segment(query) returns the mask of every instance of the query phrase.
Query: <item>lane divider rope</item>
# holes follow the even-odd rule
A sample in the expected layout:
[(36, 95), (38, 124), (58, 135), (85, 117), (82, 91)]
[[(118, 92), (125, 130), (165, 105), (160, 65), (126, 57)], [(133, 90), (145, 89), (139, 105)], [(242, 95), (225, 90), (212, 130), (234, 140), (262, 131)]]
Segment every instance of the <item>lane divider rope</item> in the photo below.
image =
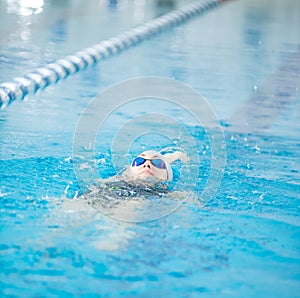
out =
[(168, 28), (179, 25), (194, 17), (210, 10), (229, 0), (210, 0), (203, 3), (203, 1), (194, 3), (187, 5), (180, 9), (173, 11), (134, 28), (119, 35), (103, 41), (93, 46), (77, 52), (62, 59), (59, 59), (42, 67), (36, 69), (20, 77), (15, 78), (10, 81), (0, 84), (0, 108), (6, 107), (16, 100), (22, 100), (28, 95), (36, 93), (38, 90), (42, 90), (48, 86), (55, 84), (60, 80), (64, 79), (70, 75), (75, 73), (104, 59), (119, 53), (127, 49), (136, 45)]

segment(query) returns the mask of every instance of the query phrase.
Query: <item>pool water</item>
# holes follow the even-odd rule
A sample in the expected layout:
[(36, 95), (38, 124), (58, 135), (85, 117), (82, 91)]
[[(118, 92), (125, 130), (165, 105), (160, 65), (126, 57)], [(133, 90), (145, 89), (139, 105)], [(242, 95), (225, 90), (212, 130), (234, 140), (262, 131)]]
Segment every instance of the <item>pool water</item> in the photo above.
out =
[[(231, 1), (187, 23), (169, 30), (121, 54), (80, 72), (22, 102), (15, 102), (6, 109), (0, 111), (0, 209), (1, 213), (0, 252), (1, 297), (203, 297), (299, 297), (300, 285), (300, 231), (299, 227), (300, 153), (300, 82), (299, 78), (300, 8), (297, 0), (277, 1), (254, 0), (250, 1)], [(191, 161), (190, 166), (201, 170), (197, 175), (188, 175), (179, 162), (174, 163), (175, 191), (193, 191), (196, 199), (185, 201), (167, 215), (155, 220), (137, 223), (120, 221), (106, 216), (77, 199), (81, 189), (74, 171), (73, 140), (77, 123), (89, 102), (106, 89), (124, 80), (145, 76), (167, 77), (183, 82), (205, 97), (215, 114), (223, 131), (226, 145), (226, 164), (223, 177), (213, 199), (205, 200), (202, 193), (212, 169), (212, 148), (207, 132), (189, 112), (163, 102), (157, 105), (145, 102), (140, 105), (121, 107), (109, 116), (96, 145), (97, 168), (101, 177), (109, 177), (117, 173), (112, 164), (111, 141), (120, 125), (129, 121), (134, 113), (166, 113), (180, 122), (194, 142), (191, 146), (183, 135), (174, 140), (164, 135), (148, 133), (137, 138), (132, 145), (129, 160), (134, 154), (147, 149), (161, 150), (166, 147), (184, 147), (189, 153), (196, 148), (199, 162)], [(7, 81), (39, 66), (113, 36), (163, 13), (167, 10), (181, 7), (189, 1), (166, 1), (170, 5), (159, 5), (159, 1), (98, 1), (97, 5), (92, 1), (47, 1), (39, 8), (31, 9), (22, 7), (21, 3), (1, 0), (0, 5), (0, 23), (7, 25), (0, 27), (0, 82)], [(164, 130), (164, 124), (157, 122), (154, 130)], [(124, 139), (120, 145), (129, 146)]]

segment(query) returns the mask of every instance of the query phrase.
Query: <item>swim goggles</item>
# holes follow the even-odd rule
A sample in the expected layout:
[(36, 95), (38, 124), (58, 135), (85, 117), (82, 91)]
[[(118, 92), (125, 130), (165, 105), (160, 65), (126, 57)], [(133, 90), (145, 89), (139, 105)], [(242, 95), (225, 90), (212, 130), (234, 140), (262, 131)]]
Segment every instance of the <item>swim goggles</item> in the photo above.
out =
[(161, 159), (146, 159), (141, 157), (137, 157), (133, 160), (132, 165), (134, 167), (140, 166), (142, 165), (148, 160), (150, 161), (153, 166), (159, 169), (166, 169), (166, 165), (164, 161)]

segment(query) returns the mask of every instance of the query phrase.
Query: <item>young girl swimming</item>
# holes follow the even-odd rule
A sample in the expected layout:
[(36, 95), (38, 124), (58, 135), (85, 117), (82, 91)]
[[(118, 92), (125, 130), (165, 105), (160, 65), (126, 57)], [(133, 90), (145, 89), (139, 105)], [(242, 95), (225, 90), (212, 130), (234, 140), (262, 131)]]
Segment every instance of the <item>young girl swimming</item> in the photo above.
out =
[[(108, 179), (102, 179), (87, 192), (75, 199), (63, 199), (60, 209), (60, 215), (55, 214), (58, 225), (63, 227), (62, 234), (65, 234), (68, 226), (72, 232), (75, 226), (80, 227), (92, 222), (100, 233), (95, 233), (94, 238), (91, 244), (96, 248), (102, 250), (116, 250), (126, 246), (128, 241), (135, 236), (132, 223), (156, 219), (160, 218), (170, 213), (180, 206), (182, 201), (189, 199), (189, 194), (185, 192), (172, 191), (168, 189), (164, 182), (168, 183), (173, 180), (173, 171), (171, 165), (174, 161), (179, 160), (186, 163), (190, 160), (184, 152), (178, 151), (171, 153), (163, 154), (156, 151), (151, 150), (143, 152), (135, 157), (132, 162), (128, 167), (121, 175), (112, 177)], [(102, 214), (109, 215), (103, 219)], [(101, 224), (104, 220), (107, 224)], [(51, 224), (55, 220), (50, 220)], [(64, 220), (67, 222), (59, 222)]]
[(92, 206), (106, 213), (110, 213), (112, 209), (116, 210), (116, 207), (130, 201), (153, 201), (159, 199), (170, 197), (177, 192), (170, 192), (168, 182), (173, 181), (173, 171), (171, 165), (175, 160), (180, 160), (186, 164), (189, 160), (189, 159), (185, 152), (179, 151), (163, 154), (153, 150), (149, 150), (143, 152), (133, 159), (131, 164), (121, 175), (112, 177), (107, 179), (99, 179), (96, 185), (91, 186), (88, 192), (82, 195)]

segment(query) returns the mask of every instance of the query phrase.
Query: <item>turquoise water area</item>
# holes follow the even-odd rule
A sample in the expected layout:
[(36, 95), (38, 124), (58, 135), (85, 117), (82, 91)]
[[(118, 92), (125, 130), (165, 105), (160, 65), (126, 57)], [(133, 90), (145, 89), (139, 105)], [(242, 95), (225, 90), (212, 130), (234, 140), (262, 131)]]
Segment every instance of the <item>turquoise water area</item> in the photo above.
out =
[[(299, 297), (300, 255), (299, 203), (300, 109), (299, 81), (300, 8), (297, 0), (278, 1), (255, 0), (251, 1), (231, 1), (178, 27), (173, 28), (125, 52), (78, 73), (22, 102), (15, 102), (8, 108), (0, 111), (0, 209), (1, 213), (0, 246), (0, 297), (7, 297), (289, 297)], [(213, 156), (208, 131), (187, 111), (183, 111), (179, 106), (144, 102), (122, 107), (111, 113), (96, 140), (96, 157), (99, 176), (109, 177), (119, 172), (113, 168), (111, 142), (121, 125), (132, 119), (132, 114), (161, 113), (178, 121), (187, 132), (193, 144), (180, 134), (175, 140), (159, 134), (165, 126), (157, 121), (151, 124), (152, 133), (148, 131), (148, 125), (144, 124), (145, 133), (133, 142), (129, 156), (124, 156), (128, 163), (135, 154), (148, 148), (160, 150), (166, 147), (184, 147), (191, 151), (196, 149), (199, 161), (191, 161), (190, 166), (198, 175), (188, 175), (179, 162), (174, 163), (175, 191), (193, 190), (196, 200), (184, 202), (169, 214), (157, 220), (134, 223), (113, 219), (73, 198), (79, 195), (81, 190), (73, 169), (78, 157), (72, 156), (73, 139), (78, 121), (88, 103), (105, 89), (124, 80), (144, 76), (157, 76), (171, 78), (187, 84), (207, 100), (223, 130), (226, 147), (226, 163), (223, 177), (213, 199), (206, 201), (201, 194), (211, 174)], [(187, 1), (147, 1), (41, 1), (40, 6), (31, 8), (21, 3), (1, 0), (0, 8), (0, 81), (4, 82), (42, 65), (113, 36), (155, 17), (168, 10), (181, 7)], [(130, 213), (130, 207), (117, 211)], [(124, 140), (120, 144), (129, 145)]]

